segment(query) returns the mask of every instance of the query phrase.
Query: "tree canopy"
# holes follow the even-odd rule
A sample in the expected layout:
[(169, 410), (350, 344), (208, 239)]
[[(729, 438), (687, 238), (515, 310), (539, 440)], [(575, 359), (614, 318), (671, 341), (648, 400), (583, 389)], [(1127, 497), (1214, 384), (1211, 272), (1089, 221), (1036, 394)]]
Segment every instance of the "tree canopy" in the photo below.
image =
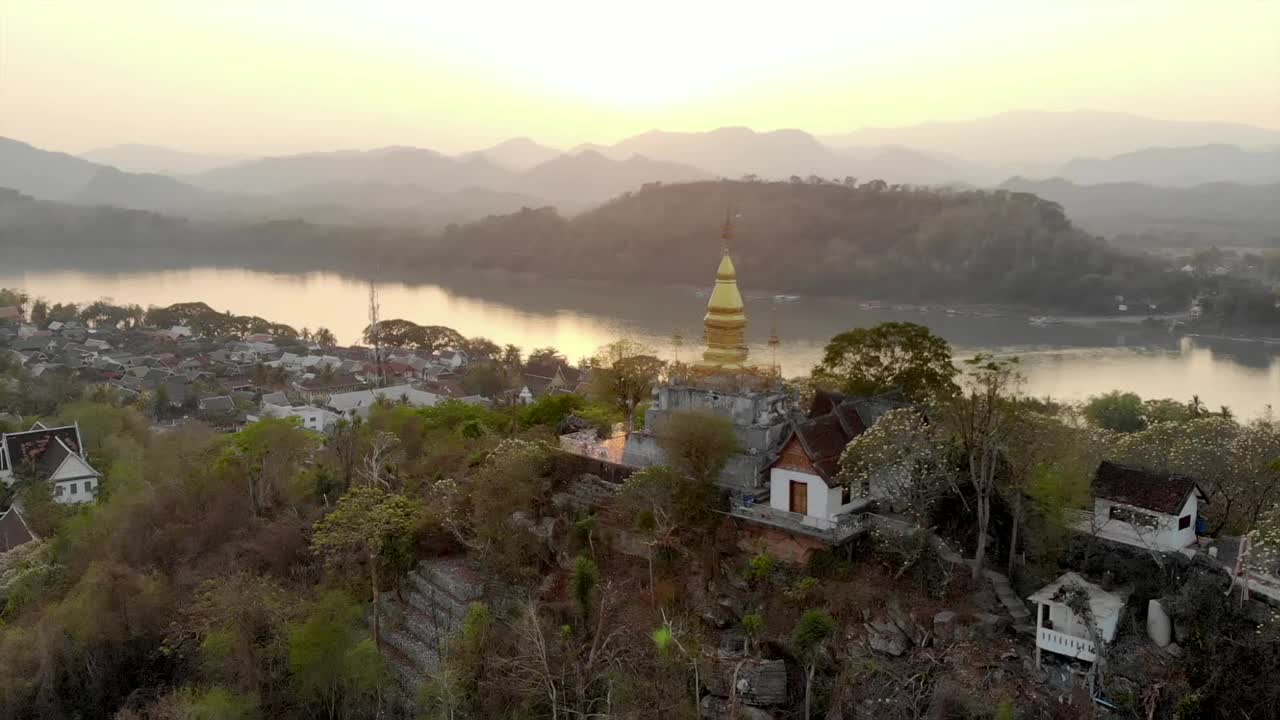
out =
[(866, 328), (860, 328), (836, 335), (827, 345), (821, 363), (814, 368), (813, 374), (818, 383), (832, 386), (847, 394), (866, 396), (897, 390), (910, 400), (919, 401), (946, 397), (955, 392), (954, 377), (956, 373), (948, 343), (921, 325), (904, 322), (889, 322)]

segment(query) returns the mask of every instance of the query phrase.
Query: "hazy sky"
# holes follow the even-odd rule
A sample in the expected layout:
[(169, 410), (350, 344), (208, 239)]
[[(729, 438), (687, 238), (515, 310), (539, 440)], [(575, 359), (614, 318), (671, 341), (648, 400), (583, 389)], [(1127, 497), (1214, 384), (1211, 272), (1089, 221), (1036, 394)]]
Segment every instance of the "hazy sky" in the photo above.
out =
[(647, 129), (698, 130), (746, 124), (759, 130), (796, 126), (817, 133), (980, 116), (1011, 109), (1104, 109), (1175, 119), (1235, 121), (1280, 128), (1280, 2), (1268, 0), (1019, 0), (764, 2), (516, 0), (417, 0), (412, 2), (311, 0), (0, 0), (0, 135), (74, 153), (117, 142), (145, 142), (201, 151), (267, 153), (404, 144), (454, 151), (473, 149), (518, 134), (563, 147), (586, 141), (610, 142)]

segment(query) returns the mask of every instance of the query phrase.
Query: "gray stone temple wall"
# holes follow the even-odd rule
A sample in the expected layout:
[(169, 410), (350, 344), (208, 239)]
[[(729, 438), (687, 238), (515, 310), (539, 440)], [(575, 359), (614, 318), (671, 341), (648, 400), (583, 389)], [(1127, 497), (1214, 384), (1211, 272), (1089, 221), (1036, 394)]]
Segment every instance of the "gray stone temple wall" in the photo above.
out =
[(784, 440), (790, 419), (789, 398), (782, 392), (733, 392), (679, 385), (657, 387), (654, 401), (645, 414), (645, 430), (633, 432), (628, 438), (623, 457), (624, 464), (640, 467), (667, 463), (657, 439), (665, 424), (674, 413), (688, 411), (709, 412), (730, 419), (742, 451), (731, 457), (720, 477), (719, 484), (734, 491), (745, 494), (758, 494), (767, 490), (768, 484), (765, 474), (772, 455)]

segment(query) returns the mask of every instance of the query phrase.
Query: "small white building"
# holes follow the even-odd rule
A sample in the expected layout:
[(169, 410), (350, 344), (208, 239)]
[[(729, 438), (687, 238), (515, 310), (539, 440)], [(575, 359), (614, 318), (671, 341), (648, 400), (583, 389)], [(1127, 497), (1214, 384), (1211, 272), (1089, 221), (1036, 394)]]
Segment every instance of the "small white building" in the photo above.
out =
[(358, 416), (367, 419), (371, 407), (381, 398), (392, 404), (402, 402), (415, 407), (433, 407), (443, 401), (443, 397), (406, 384), (388, 387), (334, 394), (327, 400), (327, 407), (341, 415), (349, 418)]
[(329, 409), (304, 405), (280, 405), (264, 402), (261, 407), (261, 416), (266, 417), (282, 418), (289, 417), (296, 417), (300, 419), (303, 428), (318, 432), (328, 432), (343, 417)]
[[(1105, 645), (1114, 639), (1121, 614), (1128, 600), (1129, 591), (1111, 592), (1089, 582), (1075, 572), (1067, 572), (1028, 598), (1036, 607), (1036, 664), (1040, 665), (1042, 650), (1070, 658), (1091, 662), (1097, 659), (1100, 650), (1095, 643), (1095, 637)], [(1080, 616), (1071, 606), (1072, 595), (1079, 595), (1088, 605), (1090, 618)]]
[(461, 350), (444, 350), (437, 354), (436, 360), (454, 370), (456, 370), (466, 365), (469, 359), (466, 353)]
[(840, 456), (849, 439), (836, 414), (832, 413), (795, 424), (769, 470), (770, 506), (773, 510), (796, 515), (800, 523), (821, 529), (830, 529), (839, 522), (839, 516), (866, 506), (869, 502), (860, 495), (855, 495), (850, 486), (840, 483), (837, 477)]
[(1103, 538), (1158, 551), (1177, 551), (1196, 543), (1196, 528), (1200, 503), (1208, 502), (1205, 493), (1194, 479), (1184, 476), (1164, 473), (1103, 461), (1097, 470), (1093, 479), (1094, 509), (1091, 532)]

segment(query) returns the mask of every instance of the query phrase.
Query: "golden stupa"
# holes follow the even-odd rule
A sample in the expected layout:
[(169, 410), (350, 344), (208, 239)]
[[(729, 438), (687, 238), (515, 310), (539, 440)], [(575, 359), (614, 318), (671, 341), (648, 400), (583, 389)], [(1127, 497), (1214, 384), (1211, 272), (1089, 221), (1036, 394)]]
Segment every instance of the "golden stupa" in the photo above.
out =
[(722, 232), (722, 257), (717, 271), (715, 285), (708, 302), (707, 311), (704, 317), (704, 337), (706, 345), (701, 361), (694, 364), (699, 369), (746, 370), (753, 368), (748, 362), (748, 348), (745, 340), (746, 318), (742, 297), (737, 284), (736, 271), (729, 252), (729, 242), (732, 238), (731, 218), (727, 217)]

